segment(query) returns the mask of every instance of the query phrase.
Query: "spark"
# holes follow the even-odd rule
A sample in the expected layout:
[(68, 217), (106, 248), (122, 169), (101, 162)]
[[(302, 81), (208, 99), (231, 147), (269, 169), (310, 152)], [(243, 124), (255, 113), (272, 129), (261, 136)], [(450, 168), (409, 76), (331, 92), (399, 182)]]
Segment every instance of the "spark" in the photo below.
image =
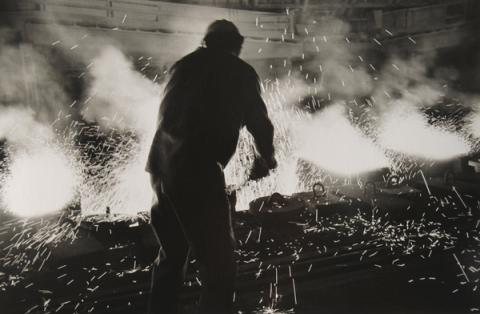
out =
[(297, 305), (297, 295), (295, 283), (295, 279), (293, 277), (292, 280), (292, 285), (294, 297), (294, 304)]
[(461, 270), (463, 275), (467, 281), (467, 282), (471, 282), (470, 281), (463, 267), (457, 257), (455, 253), (453, 253), (453, 257), (455, 258), (456, 262), (458, 265), (460, 269)]
[(429, 186), (422, 170), (419, 170), (420, 175), (421, 175), (424, 182), (426, 188), (429, 195), (433, 195), (432, 194), (430, 190)]
[(466, 209), (468, 208), (466, 204), (460, 194), (457, 190), (455, 186), (452, 186), (452, 190), (454, 191), (464, 207)]

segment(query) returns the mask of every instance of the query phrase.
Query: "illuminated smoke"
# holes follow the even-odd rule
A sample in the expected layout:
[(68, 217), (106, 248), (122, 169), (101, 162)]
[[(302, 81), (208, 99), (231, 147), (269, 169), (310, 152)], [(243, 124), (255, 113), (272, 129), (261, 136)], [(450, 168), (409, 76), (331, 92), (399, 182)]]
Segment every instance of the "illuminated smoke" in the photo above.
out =
[(372, 94), (372, 98), (378, 110), (385, 110), (401, 101), (403, 106), (418, 107), (428, 107), (437, 103), (441, 100), (445, 93), (440, 81), (427, 76), (428, 68), (431, 67), (434, 59), (434, 55), (418, 55), (406, 59), (393, 56), (388, 59), (378, 75), (378, 80)]
[(7, 172), (2, 175), (1, 201), (5, 209), (15, 215), (24, 217), (40, 215), (55, 212), (67, 206), (74, 200), (76, 188), (80, 182), (80, 178), (77, 172), (78, 167), (61, 146), (55, 140), (56, 136), (51, 128), (35, 119), (34, 113), (31, 109), (25, 108), (8, 107), (2, 109), (0, 113), (0, 138), (7, 140), (8, 154)]
[(428, 123), (427, 118), (416, 109), (410, 106), (399, 103), (389, 111), (384, 114), (382, 118), (379, 134), (379, 143), (383, 146), (391, 150), (411, 156), (435, 160), (445, 160), (470, 153), (470, 145), (461, 135), (452, 132), (441, 126), (435, 126)]
[[(57, 71), (54, 64), (50, 61), (53, 57), (43, 50), (38, 50), (30, 44), (23, 44), (12, 46), (5, 43), (10, 33), (15, 33), (0, 27), (0, 68), (3, 72), (0, 76), (0, 107), (29, 108), (34, 109), (36, 121), (47, 125), (51, 123), (56, 119), (59, 112), (66, 113), (70, 108), (66, 106), (69, 102), (68, 98), (64, 91), (64, 82)], [(0, 108), (1, 112), (5, 108)]]
[(374, 82), (371, 76), (368, 72), (368, 63), (359, 58), (360, 52), (356, 45), (352, 45), (348, 39), (352, 27), (347, 22), (331, 16), (322, 18), (320, 21), (314, 15), (308, 18), (308, 10), (303, 17), (308, 25), (306, 28), (310, 35), (304, 43), (306, 49), (313, 54), (306, 63), (306, 68), (311, 69), (318, 73), (318, 77), (313, 85), (319, 94), (325, 96), (330, 95), (349, 98), (356, 97), (369, 94), (374, 86)]
[(300, 157), (315, 164), (319, 167), (329, 172), (343, 176), (349, 176), (390, 166), (388, 160), (379, 148), (357, 128), (351, 124), (345, 115), (344, 108), (340, 105), (334, 105), (313, 116), (312, 120), (302, 127), (297, 135), (297, 139), (302, 143), (298, 153)]
[(53, 140), (55, 135), (51, 128), (35, 119), (35, 113), (31, 108), (17, 107), (0, 107), (0, 139), (6, 139), (10, 145), (13, 145), (17, 147), (24, 148), (35, 146), (39, 146), (46, 142)]
[(101, 158), (92, 163), (86, 162), (85, 169), (98, 167), (102, 170), (96, 176), (87, 176), (84, 184), (80, 189), (82, 208), (85, 213), (104, 212), (108, 206), (114, 213), (129, 213), (133, 214), (151, 209), (153, 193), (150, 184), (149, 174), (145, 170), (147, 156), (156, 127), (158, 109), (160, 102), (161, 87), (134, 70), (131, 62), (116, 48), (110, 46), (104, 48), (94, 60), (90, 69), (90, 73), (93, 78), (89, 92), (89, 102), (82, 112), (83, 116), (88, 120), (98, 122), (105, 130), (114, 130), (123, 133), (121, 143), (116, 143), (117, 149), (106, 161)]
[(62, 128), (69, 123), (67, 119), (59, 120), (60, 116), (68, 115), (67, 99), (61, 79), (45, 53), (28, 44), (8, 45), (8, 39), (15, 33), (3, 27), (0, 31), (0, 67), (4, 75), (0, 75), (0, 138), (6, 144), (2, 147), (7, 154), (7, 160), (2, 161), (5, 165), (2, 181), (0, 201), (3, 208), (15, 215), (25, 217), (45, 214), (60, 210), (74, 201), (76, 188), (81, 178), (77, 172), (79, 168), (71, 158), (73, 154), (64, 148), (56, 133), (56, 128)]
[(9, 166), (8, 173), (3, 188), (3, 202), (7, 210), (17, 216), (25, 217), (38, 216), (59, 211), (67, 206), (73, 201), (76, 194), (76, 189), (79, 183), (79, 177), (72, 162), (62, 150), (46, 146), (43, 148), (35, 149), (31, 151), (22, 151), (15, 153), (11, 156), (12, 162)]
[(123, 131), (134, 130), (138, 136), (152, 138), (156, 125), (156, 120), (160, 98), (161, 88), (138, 72), (134, 70), (131, 62), (125, 57), (121, 51), (111, 45), (102, 49), (97, 57), (93, 59), (90, 69), (90, 73), (93, 79), (89, 91), (89, 100), (82, 113), (86, 120), (95, 121), (107, 129), (118, 129)]

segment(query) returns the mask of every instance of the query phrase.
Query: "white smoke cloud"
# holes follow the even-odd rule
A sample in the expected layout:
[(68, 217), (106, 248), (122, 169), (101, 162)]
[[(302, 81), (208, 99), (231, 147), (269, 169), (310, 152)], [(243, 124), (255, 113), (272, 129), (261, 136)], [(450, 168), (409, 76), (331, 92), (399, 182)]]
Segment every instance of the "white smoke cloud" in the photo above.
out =
[[(0, 67), (2, 70), (2, 75), (0, 75), (0, 106), (30, 107), (35, 113), (35, 118), (43, 123), (47, 124), (51, 123), (57, 118), (59, 111), (68, 112), (69, 100), (64, 90), (60, 76), (49, 60), (49, 56), (39, 52), (32, 46), (28, 44), (21, 44), (16, 46), (8, 45), (5, 41), (7, 37), (5, 35), (0, 41)], [(8, 33), (8, 30), (4, 30), (3, 34)]]
[(7, 140), (8, 144), (25, 149), (26, 148), (34, 146), (38, 146), (51, 141), (55, 140), (55, 134), (51, 128), (47, 125), (38, 121), (35, 117), (35, 113), (31, 108), (17, 107), (0, 107), (0, 139), (4, 139)]
[(429, 124), (425, 115), (421, 114), (416, 108), (404, 103), (396, 102), (389, 111), (384, 114), (381, 120), (381, 124), (379, 134), (379, 143), (386, 148), (412, 156), (436, 160), (446, 160), (468, 154), (471, 148), (467, 140), (459, 134), (451, 132), (446, 128), (438, 125), (434, 126)]
[(0, 139), (6, 142), (7, 157), (6, 172), (0, 174), (2, 185), (0, 191), (0, 201), (2, 208), (19, 216), (29, 216), (46, 214), (60, 210), (74, 200), (76, 188), (80, 181), (72, 154), (67, 154), (54, 126), (62, 127), (68, 124), (67, 119), (58, 119), (62, 112), (66, 115), (69, 109), (68, 100), (58, 74), (48, 57), (29, 44), (9, 45), (8, 41), (12, 33), (7, 29), (1, 29), (0, 34), (0, 67), (2, 71), (0, 78)]
[(322, 169), (334, 174), (338, 174), (342, 176), (349, 176), (382, 168), (389, 166), (389, 162), (380, 148), (379, 148), (357, 128), (351, 124), (345, 113), (345, 109), (342, 105), (337, 104), (319, 112), (313, 116), (311, 121), (301, 126), (298, 131), (296, 139), (299, 144), (299, 149), (298, 153), (300, 157), (313, 163)]
[(5, 139), (7, 143), (8, 162), (5, 173), (0, 174), (2, 185), (0, 189), (0, 201), (2, 208), (18, 216), (27, 217), (57, 212), (75, 201), (77, 188), (81, 182), (81, 178), (75, 158), (76, 151), (68, 152), (50, 126), (35, 119), (35, 114), (32, 109), (21, 107), (7, 107), (0, 110), (0, 139)]
[(58, 120), (63, 111), (63, 118), (67, 115), (69, 108), (68, 98), (60, 81), (59, 75), (46, 54), (41, 53), (32, 46), (27, 44), (12, 45), (7, 43), (12, 34), (11, 30), (4, 28), (0, 32), (0, 67), (2, 71), (0, 78), (0, 138), (6, 141), (8, 147), (14, 151), (36, 149), (54, 142), (58, 140), (56, 127), (60, 127), (62, 123), (68, 122)]
[(100, 52), (98, 56), (93, 59), (93, 63), (90, 69), (92, 80), (90, 84), (89, 95), (90, 100), (83, 110), (82, 113), (86, 120), (94, 121), (107, 128), (115, 128), (121, 130), (132, 130), (142, 135), (148, 134), (151, 135), (155, 129), (158, 110), (160, 102), (161, 87), (134, 70), (132, 63), (128, 60), (122, 52), (112, 46), (106, 46)]
[(384, 110), (395, 105), (397, 101), (419, 108), (431, 106), (435, 104), (445, 96), (445, 91), (442, 87), (442, 82), (433, 77), (427, 75), (428, 68), (433, 64), (434, 55), (420, 55), (405, 59), (394, 56), (388, 59), (385, 63), (378, 78), (378, 80), (372, 95), (377, 109)]
[(305, 47), (310, 51), (314, 53), (313, 58), (306, 63), (307, 68), (312, 69), (319, 72), (319, 78), (315, 86), (320, 94), (326, 95), (330, 94), (334, 96), (351, 98), (359, 96), (368, 95), (371, 91), (373, 87), (373, 81), (371, 76), (368, 72), (368, 65), (359, 59), (360, 49), (348, 40), (351, 29), (350, 25), (346, 22), (334, 17), (329, 17), (319, 21), (314, 21), (310, 26), (311, 36), (306, 39)]

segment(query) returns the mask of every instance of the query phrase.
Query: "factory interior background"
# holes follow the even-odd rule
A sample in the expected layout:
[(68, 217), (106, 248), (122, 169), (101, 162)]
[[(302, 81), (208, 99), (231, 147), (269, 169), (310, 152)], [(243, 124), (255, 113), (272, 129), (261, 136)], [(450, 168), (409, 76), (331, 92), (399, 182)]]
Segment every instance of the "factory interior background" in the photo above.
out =
[[(235, 308), (242, 313), (480, 313), (480, 2), (476, 0), (200, 0), (187, 1), (103, 0), (3, 0), (0, 4), (0, 309), (3, 314), (66, 313), (142, 313), (146, 311), (151, 265), (159, 248), (148, 222), (153, 196), (145, 163), (156, 125), (156, 118), (168, 70), (175, 61), (199, 46), (209, 23), (224, 18), (236, 23), (245, 40), (240, 57), (253, 66), (260, 76), (263, 97), (275, 128), (275, 143), (278, 168), (270, 176), (254, 183), (246, 180), (253, 161), (253, 139), (243, 131), (235, 155), (225, 171), (227, 183), (237, 187), (234, 227), (238, 243), (239, 271), (235, 294)], [(198, 270), (193, 258), (181, 297), (185, 313), (193, 313), (199, 292)]]

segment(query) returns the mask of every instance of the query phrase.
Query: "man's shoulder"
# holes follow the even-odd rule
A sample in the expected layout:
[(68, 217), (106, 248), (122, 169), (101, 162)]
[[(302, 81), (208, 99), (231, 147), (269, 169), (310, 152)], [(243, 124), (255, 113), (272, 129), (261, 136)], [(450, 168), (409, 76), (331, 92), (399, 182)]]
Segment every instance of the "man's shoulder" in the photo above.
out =
[(242, 59), (238, 56), (232, 54), (228, 54), (227, 53), (226, 58), (228, 58), (228, 61), (236, 66), (242, 70), (248, 72), (255, 72), (255, 71), (251, 65)]
[(234, 55), (225, 53), (226, 54), (214, 54), (214, 55), (205, 48), (201, 47), (186, 55), (180, 59), (174, 64), (173, 69), (185, 68), (189, 68), (191, 66), (195, 66), (200, 63), (204, 64), (213, 63), (223, 68), (228, 68), (238, 74), (251, 78), (259, 78), (254, 68), (250, 64), (238, 57)]
[(203, 48), (199, 48), (184, 56), (176, 62), (175, 61), (174, 67), (176, 67), (188, 64), (195, 61), (196, 60), (203, 57), (204, 53), (205, 52), (201, 49)]
[(231, 55), (231, 59), (232, 57), (232, 62), (235, 66), (235, 70), (240, 74), (241, 74), (245, 77), (251, 79), (258, 79), (258, 76), (254, 68), (248, 63), (239, 57)]

